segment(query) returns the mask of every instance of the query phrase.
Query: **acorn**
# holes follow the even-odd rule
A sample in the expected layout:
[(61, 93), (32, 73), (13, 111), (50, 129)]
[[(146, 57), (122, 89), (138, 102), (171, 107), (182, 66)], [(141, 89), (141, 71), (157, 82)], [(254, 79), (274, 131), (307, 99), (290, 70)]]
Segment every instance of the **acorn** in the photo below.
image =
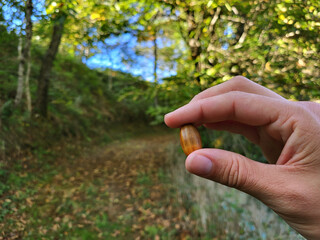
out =
[(202, 148), (202, 143), (200, 135), (196, 127), (195, 128), (192, 124), (188, 124), (183, 126), (180, 128), (180, 141), (182, 148), (184, 152), (187, 156), (194, 151)]

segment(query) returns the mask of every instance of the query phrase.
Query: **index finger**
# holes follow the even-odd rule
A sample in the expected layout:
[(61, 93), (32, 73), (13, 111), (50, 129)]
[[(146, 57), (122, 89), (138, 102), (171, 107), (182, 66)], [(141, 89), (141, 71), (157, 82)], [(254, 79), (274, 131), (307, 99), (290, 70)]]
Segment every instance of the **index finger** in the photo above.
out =
[(215, 86), (207, 89), (196, 95), (191, 101), (191, 102), (210, 97), (215, 96), (229, 92), (234, 91), (238, 91), (256, 94), (259, 95), (270, 97), (278, 99), (284, 99), (283, 97), (274, 92), (269, 89), (262, 86), (242, 76), (237, 76), (225, 82)]
[(278, 118), (287, 116), (289, 105), (287, 101), (282, 99), (277, 99), (250, 93), (239, 92), (231, 92), (195, 101), (192, 101), (186, 105), (170, 113), (165, 116), (165, 122), (169, 127), (176, 128), (188, 123), (200, 124), (220, 122), (224, 121), (231, 120), (253, 126), (262, 126), (276, 121)]

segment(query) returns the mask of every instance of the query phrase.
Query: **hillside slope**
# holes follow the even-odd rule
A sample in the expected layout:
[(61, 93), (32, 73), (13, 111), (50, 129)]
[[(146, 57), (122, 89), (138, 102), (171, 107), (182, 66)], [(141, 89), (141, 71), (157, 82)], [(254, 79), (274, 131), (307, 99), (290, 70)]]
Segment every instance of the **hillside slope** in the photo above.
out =
[[(42, 119), (35, 115), (30, 118), (26, 108), (25, 98), (19, 107), (14, 106), (14, 101), (17, 85), (17, 75), (18, 69), (17, 48), (18, 40), (16, 34), (0, 31), (0, 49), (1, 53), (0, 62), (0, 158), (10, 161), (15, 158), (12, 153), (41, 148), (45, 148), (64, 138), (70, 138), (83, 139), (89, 141), (93, 138), (101, 137), (105, 139), (112, 125), (116, 124), (120, 125), (134, 122), (147, 123), (148, 119), (145, 112), (151, 102), (144, 99), (136, 99), (136, 101), (129, 101), (123, 97), (127, 92), (146, 91), (150, 88), (150, 84), (138, 77), (125, 73), (109, 69), (103, 70), (90, 69), (75, 56), (60, 53), (56, 59), (50, 80), (49, 95), (49, 111), (47, 119)], [(45, 51), (42, 47), (33, 43), (32, 56), (32, 63), (30, 85), (32, 101), (36, 101), (37, 79), (41, 64), (41, 60)]]

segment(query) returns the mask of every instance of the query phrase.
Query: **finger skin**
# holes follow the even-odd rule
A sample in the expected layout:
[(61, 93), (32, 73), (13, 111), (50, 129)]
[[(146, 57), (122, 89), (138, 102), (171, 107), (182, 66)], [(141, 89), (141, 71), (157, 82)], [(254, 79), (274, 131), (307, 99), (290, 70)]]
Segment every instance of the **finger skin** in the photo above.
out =
[[(281, 153), (283, 156), (281, 163), (288, 161), (290, 156), (289, 151), (295, 151), (295, 148), (289, 146), (283, 150), (284, 142), (289, 138), (293, 131), (298, 118), (293, 116), (293, 112), (299, 110), (292, 103), (286, 100), (272, 98), (254, 94), (241, 92), (230, 92), (224, 94), (192, 102), (165, 116), (165, 122), (170, 127), (179, 127), (187, 123), (193, 123), (198, 125), (205, 124), (203, 125), (221, 124), (221, 122), (234, 122), (243, 126), (251, 126), (250, 131), (244, 135), (261, 147), (264, 154), (270, 163), (276, 163)], [(232, 129), (234, 126), (228, 126), (231, 127), (230, 131), (240, 129)], [(302, 114), (298, 117), (304, 116)]]
[(195, 101), (222, 94), (229, 92), (235, 91), (239, 91), (243, 92), (256, 94), (259, 95), (273, 98), (278, 99), (284, 99), (283, 97), (268, 89), (242, 76), (237, 76), (223, 83), (216, 86), (210, 88), (196, 95), (191, 101)]
[[(206, 178), (230, 187), (236, 188), (249, 194), (263, 198), (263, 192), (257, 191), (265, 186), (265, 179), (272, 185), (275, 185), (274, 179), (278, 179), (273, 176), (278, 174), (275, 170), (276, 165), (269, 165), (257, 162), (235, 153), (232, 154), (227, 151), (219, 149), (201, 149), (196, 151), (195, 151), (188, 156), (186, 162), (186, 169), (191, 172)], [(203, 175), (197, 173), (198, 162), (193, 160), (200, 156), (203, 156), (210, 160), (212, 164), (212, 169)]]
[(208, 123), (214, 123), (224, 121), (231, 120), (253, 126), (259, 126), (271, 123), (280, 117), (280, 111), (284, 112), (288, 106), (285, 101), (254, 94), (234, 91), (192, 102), (170, 113), (165, 116), (165, 123), (170, 127), (175, 128), (188, 123), (199, 123), (203, 124)]

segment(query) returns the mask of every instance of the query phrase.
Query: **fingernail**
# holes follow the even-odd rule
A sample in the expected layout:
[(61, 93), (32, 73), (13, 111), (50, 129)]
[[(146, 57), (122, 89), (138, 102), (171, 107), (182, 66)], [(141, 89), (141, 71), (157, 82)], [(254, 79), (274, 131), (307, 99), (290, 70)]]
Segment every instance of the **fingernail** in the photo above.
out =
[(207, 175), (211, 172), (212, 168), (213, 165), (211, 160), (204, 156), (202, 155), (192, 154), (187, 158), (186, 163), (186, 167), (188, 171), (194, 174), (202, 176), (203, 175)]

